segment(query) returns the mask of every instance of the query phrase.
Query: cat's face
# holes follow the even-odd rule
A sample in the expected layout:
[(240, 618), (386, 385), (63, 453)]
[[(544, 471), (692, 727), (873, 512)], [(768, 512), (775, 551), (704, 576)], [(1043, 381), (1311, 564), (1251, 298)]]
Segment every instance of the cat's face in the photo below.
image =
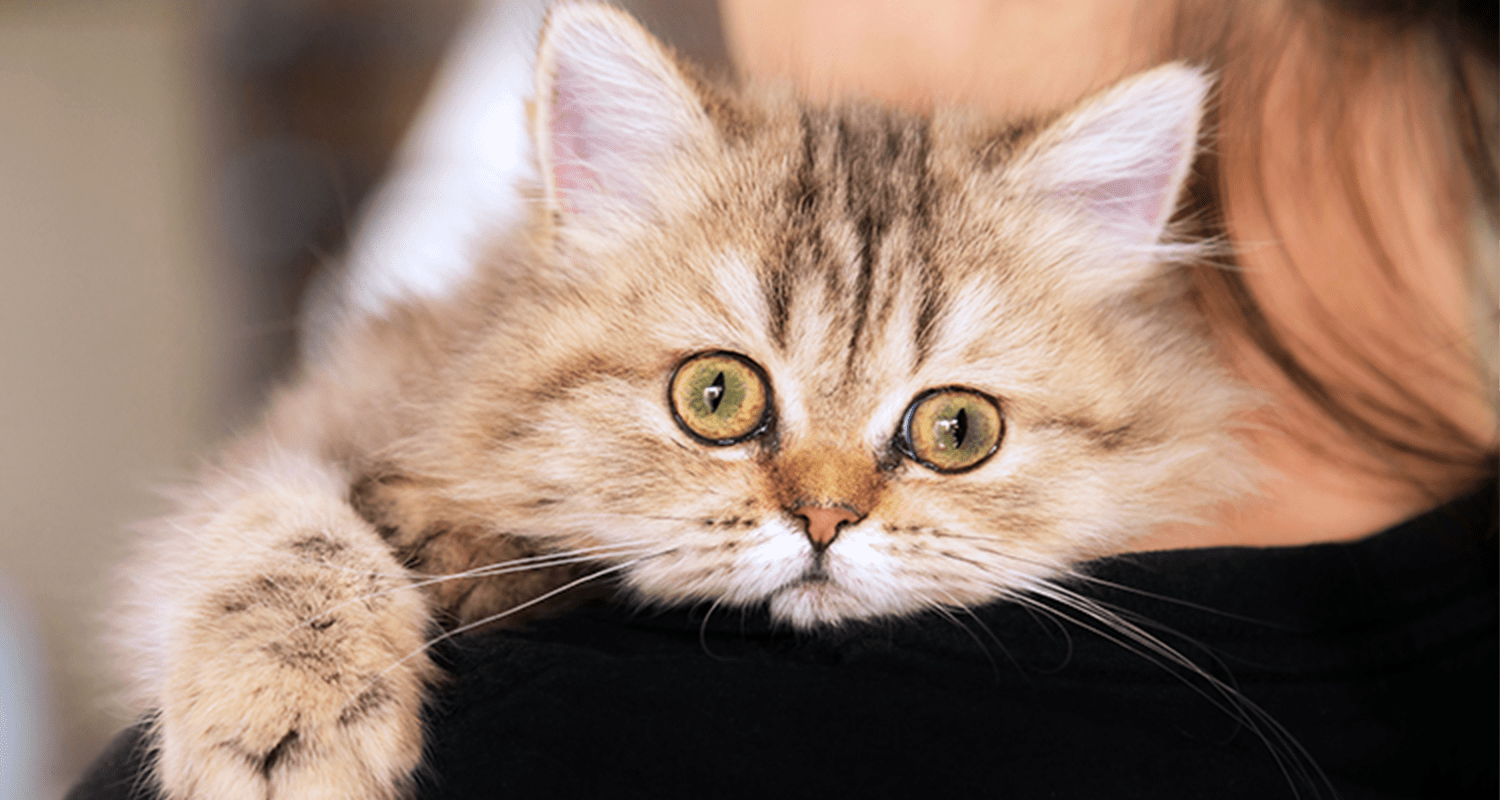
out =
[[(1060, 574), (1079, 559), (1111, 552), (1158, 521), (1181, 517), (1242, 487), (1242, 459), (1225, 423), (1246, 401), (1218, 369), (1156, 246), (1191, 152), (1202, 79), (1182, 69), (1138, 81), (1044, 127), (993, 127), (956, 116), (928, 119), (858, 106), (808, 110), (788, 101), (744, 98), (709, 101), (637, 30), (605, 11), (555, 19), (543, 49), (537, 137), (556, 222), (549, 275), (527, 282), (483, 346), (465, 362), (439, 447), (450, 498), (501, 532), (602, 553), (641, 597), (658, 602), (768, 603), (775, 616), (802, 626), (1002, 598)], [(1142, 103), (1164, 106), (1180, 118), (1163, 122), (1141, 112)], [(1125, 170), (1100, 148), (1132, 146)], [(1092, 176), (1089, 158), (1114, 165)]]

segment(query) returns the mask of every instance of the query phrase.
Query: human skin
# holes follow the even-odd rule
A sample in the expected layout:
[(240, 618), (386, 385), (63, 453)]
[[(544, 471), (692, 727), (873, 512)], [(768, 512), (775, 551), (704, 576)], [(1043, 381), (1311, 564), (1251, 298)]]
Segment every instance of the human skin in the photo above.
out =
[[(1434, 177), (1456, 169), (1428, 129), (1410, 119), (1443, 121), (1443, 108), (1422, 108), (1428, 96), (1411, 50), (1378, 57), (1373, 79), (1350, 87), (1347, 97), (1350, 129), (1335, 141), (1348, 142), (1373, 225), (1363, 228), (1339, 199), (1349, 191), (1345, 173), (1317, 145), (1325, 100), (1308, 89), (1307, 71), (1328, 70), (1325, 53), (1295, 32), (1280, 50), (1259, 113), (1259, 151), (1252, 151), (1234, 132), (1244, 121), (1225, 116), (1216, 142), (1227, 185), (1224, 214), (1246, 282), (1273, 327), (1318, 378), (1346, 393), (1376, 396), (1419, 417), (1448, 419), (1477, 442), (1496, 443), (1495, 405), (1475, 360), (1475, 291), (1465, 274), (1464, 259), (1494, 259), (1493, 247), (1473, 253), (1450, 219), (1458, 213)], [(1008, 115), (1056, 108), (1152, 64), (1150, 48), (1171, 10), (1170, 0), (954, 0), (917, 4), (895, 0), (720, 0), (728, 48), (742, 74), (758, 80), (790, 81), (810, 99), (853, 93), (919, 109), (957, 102)], [(1484, 476), (1478, 465), (1442, 467), (1373, 450), (1322, 412), (1243, 334), (1223, 335), (1224, 360), (1271, 401), (1242, 434), (1269, 471), (1259, 494), (1217, 511), (1207, 524), (1161, 526), (1133, 545), (1140, 550), (1229, 545), (1271, 546), (1357, 539), (1409, 518), (1466, 489)], [(1395, 269), (1384, 278), (1378, 254), (1369, 247), (1368, 230), (1379, 231)], [(1427, 409), (1393, 394), (1378, 372), (1415, 392)], [(1276, 16), (1277, 3), (1265, 2), (1256, 13)]]

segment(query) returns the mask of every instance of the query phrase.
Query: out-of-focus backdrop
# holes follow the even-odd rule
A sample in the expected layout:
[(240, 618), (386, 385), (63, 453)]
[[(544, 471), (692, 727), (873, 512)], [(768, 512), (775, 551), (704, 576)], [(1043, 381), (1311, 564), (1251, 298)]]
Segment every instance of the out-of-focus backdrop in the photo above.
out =
[[(338, 259), (366, 194), (380, 178), (439, 66), (444, 50), (477, 5), (469, 0), (0, 0), (0, 798), (57, 798), (128, 717), (112, 697), (118, 687), (100, 640), (109, 569), (124, 554), (128, 524), (162, 510), (149, 490), (184, 476), (224, 438), (252, 423), (272, 381), (287, 370), (296, 351), (299, 299), (320, 264)], [(658, 33), (699, 59), (721, 67), (724, 57), (713, 0), (624, 3)]]

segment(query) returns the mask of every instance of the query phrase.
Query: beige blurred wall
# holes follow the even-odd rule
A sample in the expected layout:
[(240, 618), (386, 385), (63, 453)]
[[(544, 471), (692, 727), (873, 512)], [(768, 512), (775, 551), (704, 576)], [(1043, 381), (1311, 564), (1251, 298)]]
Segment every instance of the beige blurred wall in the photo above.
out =
[(2, 0), (0, 4), (0, 567), (23, 590), (39, 617), (55, 736), (51, 770), (59, 787), (69, 782), (125, 720), (108, 701), (109, 686), (98, 636), (104, 575), (122, 551), (125, 524), (159, 508), (147, 489), (186, 472), (218, 428), (213, 404), (229, 374), (214, 322), (223, 305), (205, 231), (205, 147), (193, 51), (197, 38), (191, 3), (154, 0), (78, 2)]

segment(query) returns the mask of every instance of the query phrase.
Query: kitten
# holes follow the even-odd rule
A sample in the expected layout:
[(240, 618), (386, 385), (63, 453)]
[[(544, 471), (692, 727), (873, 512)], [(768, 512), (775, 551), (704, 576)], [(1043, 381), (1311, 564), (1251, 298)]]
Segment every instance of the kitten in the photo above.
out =
[(1143, 532), (1246, 490), (1250, 468), (1229, 427), (1252, 400), (1220, 367), (1176, 267), (1201, 249), (1172, 241), (1167, 225), (1193, 158), (1207, 79), (1182, 65), (1156, 68), (1048, 119), (1001, 122), (946, 109), (924, 117), (857, 102), (811, 107), (771, 91), (708, 86), (620, 11), (584, 4), (554, 8), (538, 50), (532, 132), (542, 183), (528, 224), (496, 236), (468, 283), (447, 300), (411, 300), (378, 319), (348, 320), (325, 354), (276, 397), (264, 422), (179, 495), (177, 513), (156, 525), (135, 570), (139, 595), (126, 622), (160, 743), (156, 775), (171, 798), (393, 798), (405, 795), (422, 750), (419, 708), (436, 671), (423, 649), (434, 633), (540, 613), (578, 588), (607, 582), (630, 597), (653, 603), (767, 604), (774, 617), (802, 629), (1000, 600), (1045, 588), (1077, 562), (1118, 551)]

